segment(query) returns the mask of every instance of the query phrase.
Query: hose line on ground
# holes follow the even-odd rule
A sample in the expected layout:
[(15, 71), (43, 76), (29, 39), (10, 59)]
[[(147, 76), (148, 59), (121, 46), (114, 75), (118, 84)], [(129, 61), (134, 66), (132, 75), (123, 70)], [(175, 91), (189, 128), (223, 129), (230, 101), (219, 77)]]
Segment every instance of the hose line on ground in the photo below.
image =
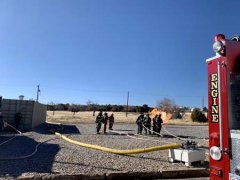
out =
[[(0, 160), (19, 160), (28, 158), (33, 156), (37, 153), (38, 149), (38, 147), (42, 144), (47, 142), (53, 139), (54, 139), (56, 138), (53, 138), (49, 139), (45, 141), (37, 143), (35, 147), (35, 150), (31, 153), (27, 155), (14, 157), (0, 157)], [(4, 126), (7, 127), (7, 126), (18, 132), (21, 136), (23, 133), (14, 127), (9, 124), (10, 123), (4, 122)], [(1, 143), (0, 146), (1, 146), (12, 140), (17, 137), (16, 135), (11, 138)]]
[(8, 126), (19, 133), (20, 134), (21, 134), (23, 133), (8, 123), (4, 121), (3, 120), (4, 124), (4, 127), (7, 127)]
[[(187, 139), (183, 138), (181, 138), (173, 134), (166, 130), (167, 129), (162, 126), (163, 129), (170, 135), (182, 141), (187, 141)], [(152, 132), (158, 135), (163, 136), (161, 134), (151, 130), (152, 129), (149, 129), (145, 126), (143, 124), (143, 127)]]
[(35, 147), (35, 150), (31, 153), (27, 155), (14, 157), (0, 157), (0, 160), (19, 160), (28, 158), (33, 156), (37, 153), (38, 149), (38, 148), (41, 144), (45, 143), (54, 139), (55, 138), (50, 138), (52, 139), (49, 139), (45, 141), (37, 143)]
[(12, 140), (17, 137), (16, 135), (12, 137), (5, 141), (1, 143), (0, 142), (0, 146), (1, 146)]
[[(22, 134), (22, 132), (18, 130), (14, 127), (7, 123), (8, 122), (3, 121), (4, 125), (4, 127), (8, 127), (7, 126), (18, 132), (20, 134)], [(7, 140), (1, 143), (0, 142), (0, 146), (1, 146), (10, 141), (17, 137), (15, 134), (14, 136)]]
[(171, 144), (159, 146), (150, 147), (137, 149), (124, 150), (114, 149), (109, 148), (96, 145), (84, 143), (77, 141), (71, 139), (59, 133), (55, 132), (55, 136), (56, 135), (60, 137), (66, 141), (71, 143), (74, 144), (89, 148), (90, 148), (103, 151), (112, 153), (117, 154), (125, 155), (128, 154), (135, 154), (148, 152), (162, 150), (170, 149), (179, 148), (182, 146), (178, 144)]
[[(190, 139), (182, 138), (181, 138), (171, 133), (163, 126), (162, 125), (163, 130), (168, 134), (180, 140), (184, 141), (188, 141)], [(143, 127), (152, 132), (156, 134), (161, 136), (161, 134), (151, 130), (152, 129), (149, 129), (145, 126), (143, 124)], [(208, 142), (208, 140), (204, 139), (198, 139), (201, 140)]]
[(170, 135), (180, 140), (184, 141), (188, 141), (189, 140), (185, 138), (181, 138), (171, 133), (163, 126), (162, 127), (164, 130), (165, 131)]
[(128, 137), (135, 139), (143, 140), (148, 141), (162, 142), (163, 143), (169, 144), (169, 142), (163, 141), (156, 139), (151, 139), (148, 137), (143, 135), (137, 134), (135, 134), (133, 135), (145, 137), (145, 138), (134, 137), (134, 136), (127, 133), (120, 132), (115, 130), (110, 130), (110, 132), (116, 133), (122, 135), (122, 134), (127, 136)]

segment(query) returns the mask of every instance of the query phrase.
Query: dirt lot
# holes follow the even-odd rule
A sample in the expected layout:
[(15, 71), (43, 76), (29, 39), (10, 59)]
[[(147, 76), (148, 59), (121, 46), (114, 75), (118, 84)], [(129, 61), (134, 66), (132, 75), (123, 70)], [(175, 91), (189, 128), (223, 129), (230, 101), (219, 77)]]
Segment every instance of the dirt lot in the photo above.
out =
[[(5, 133), (0, 133), (0, 179), (13, 179), (27, 177), (32, 179), (38, 177), (48, 179), (53, 179), (60, 176), (70, 176), (69, 179), (74, 179), (75, 175), (92, 177), (92, 179), (110, 179), (115, 174), (132, 174), (133, 177), (144, 176), (150, 177), (153, 176), (163, 178), (164, 171), (168, 172), (166, 177), (178, 177), (172, 172), (179, 170), (180, 174), (185, 174), (182, 172), (188, 172), (194, 168), (208, 168), (208, 156), (206, 156), (204, 164), (194, 163), (188, 168), (183, 163), (177, 162), (171, 164), (168, 160), (168, 150), (158, 151), (129, 155), (120, 155), (83, 147), (70, 143), (49, 132), (49, 129), (54, 129), (71, 139), (81, 142), (116, 149), (129, 149), (151, 147), (173, 143), (177, 143), (181, 144), (189, 138), (198, 143), (199, 147), (208, 152), (208, 142), (207, 138), (208, 127), (204, 126), (164, 125), (165, 129), (161, 132), (163, 136), (159, 137), (155, 135), (136, 135), (136, 128), (135, 119), (138, 114), (129, 114), (127, 118), (123, 113), (115, 113), (116, 122), (113, 128), (118, 132), (127, 133), (124, 135), (108, 131), (106, 135), (102, 134), (96, 134), (95, 124), (94, 122), (95, 118), (89, 113), (84, 112), (73, 115), (73, 113), (59, 112), (52, 116), (52, 112), (48, 112), (48, 121), (63, 122), (63, 129), (59, 129), (59, 125), (45, 124), (40, 126), (31, 132), (27, 132), (20, 135)], [(180, 140), (169, 135), (169, 132), (184, 139)], [(16, 137), (10, 141), (7, 141), (13, 137)]]

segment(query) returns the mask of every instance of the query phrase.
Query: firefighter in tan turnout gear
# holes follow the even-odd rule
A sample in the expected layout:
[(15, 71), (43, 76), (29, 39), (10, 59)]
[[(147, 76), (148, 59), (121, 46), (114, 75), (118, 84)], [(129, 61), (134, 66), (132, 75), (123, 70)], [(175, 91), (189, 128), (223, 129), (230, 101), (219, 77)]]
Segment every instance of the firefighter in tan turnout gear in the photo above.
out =
[(105, 111), (103, 119), (104, 128), (104, 132), (103, 130), (104, 134), (106, 134), (107, 125), (108, 119), (108, 115)]
[(113, 130), (114, 118), (113, 112), (109, 117), (109, 130)]

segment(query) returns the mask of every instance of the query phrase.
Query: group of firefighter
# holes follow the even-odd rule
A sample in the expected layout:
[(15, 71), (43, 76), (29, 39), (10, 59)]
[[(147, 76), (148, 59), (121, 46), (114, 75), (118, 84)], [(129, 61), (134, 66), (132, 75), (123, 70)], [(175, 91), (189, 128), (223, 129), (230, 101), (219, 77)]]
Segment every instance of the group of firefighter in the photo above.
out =
[[(138, 117), (136, 121), (137, 126), (138, 124), (138, 128), (137, 132), (138, 134), (142, 134), (143, 128), (145, 132), (145, 134), (150, 134), (151, 136), (151, 134), (160, 136), (160, 133), (162, 126), (163, 121), (161, 117), (161, 114), (154, 115), (156, 116), (152, 119), (151, 118), (149, 114), (144, 115), (142, 112)], [(151, 129), (152, 126), (152, 131)]]
[(109, 130), (114, 130), (112, 129), (113, 127), (114, 121), (114, 117), (113, 113), (109, 116), (108, 117), (108, 113), (105, 112), (103, 115), (102, 111), (100, 111), (97, 116), (96, 119), (96, 124), (97, 124), (96, 126), (97, 134), (100, 134), (100, 130), (103, 123), (104, 128), (103, 126), (103, 133), (106, 134), (107, 125), (109, 122)]
[[(161, 117), (161, 114), (155, 115), (155, 116), (152, 120), (149, 114), (144, 115), (142, 112), (138, 117), (136, 121), (136, 123), (138, 127), (137, 132), (138, 134), (142, 134), (143, 129), (145, 130), (145, 134), (155, 134), (159, 136), (160, 136), (160, 133), (162, 126), (163, 121)], [(97, 134), (100, 134), (100, 131), (103, 123), (103, 133), (106, 134), (107, 126), (108, 123), (109, 125), (109, 130), (113, 130), (114, 118), (113, 112), (109, 117), (107, 112), (106, 111), (103, 115), (102, 111), (100, 111), (96, 117), (96, 128)], [(152, 131), (151, 129), (152, 126)]]

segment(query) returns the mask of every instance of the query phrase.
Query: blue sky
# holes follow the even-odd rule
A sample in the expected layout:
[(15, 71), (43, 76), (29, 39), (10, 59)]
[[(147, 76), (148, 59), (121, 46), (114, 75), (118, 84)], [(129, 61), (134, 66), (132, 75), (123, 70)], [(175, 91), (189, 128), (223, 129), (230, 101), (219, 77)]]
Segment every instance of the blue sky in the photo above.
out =
[(39, 99), (43, 103), (75, 103), (84, 104), (89, 100), (101, 104), (126, 104), (127, 92), (130, 91), (129, 104), (134, 105), (140, 105), (147, 104), (154, 107), (157, 101), (165, 97), (173, 100), (179, 105), (193, 107), (202, 107), (202, 97), (204, 97), (204, 105), (207, 106), (207, 67), (204, 59), (214, 56), (212, 48), (214, 34), (223, 33), (228, 38), (240, 33), (239, 14), (240, 1), (236, 0), (225, 1), (221, 0), (0, 0), (0, 61), (1, 65), (0, 94), (5, 98), (15, 99), (20, 95), (24, 95), (26, 99), (36, 99), (37, 85), (40, 84), (41, 93)]

